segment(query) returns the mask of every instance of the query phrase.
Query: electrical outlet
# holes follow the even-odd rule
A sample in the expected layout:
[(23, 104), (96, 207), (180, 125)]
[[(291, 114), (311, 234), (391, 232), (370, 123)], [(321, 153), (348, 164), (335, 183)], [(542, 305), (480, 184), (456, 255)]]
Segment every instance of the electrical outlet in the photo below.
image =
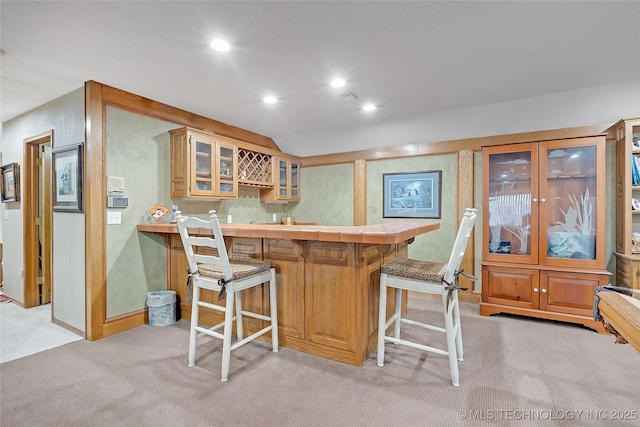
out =
[(228, 214), (230, 215), (227, 215), (227, 223), (232, 223), (232, 215)]
[(114, 225), (121, 224), (121, 212), (117, 211), (107, 211), (107, 224), (110, 225)]
[(275, 214), (273, 214), (273, 222), (277, 222), (277, 215)]

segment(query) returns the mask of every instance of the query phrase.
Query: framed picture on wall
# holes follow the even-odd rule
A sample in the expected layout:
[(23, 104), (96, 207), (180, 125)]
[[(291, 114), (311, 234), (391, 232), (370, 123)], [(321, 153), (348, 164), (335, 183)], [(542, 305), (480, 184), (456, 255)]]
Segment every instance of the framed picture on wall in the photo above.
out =
[(19, 165), (16, 163), (11, 163), (0, 167), (1, 176), (0, 189), (0, 198), (2, 203), (16, 202), (20, 200), (20, 180)]
[(52, 150), (53, 180), (53, 211), (59, 211), (83, 213), (83, 144), (79, 143), (56, 148)]
[(441, 178), (442, 172), (438, 170), (412, 173), (391, 173), (383, 174), (383, 218), (441, 218)]

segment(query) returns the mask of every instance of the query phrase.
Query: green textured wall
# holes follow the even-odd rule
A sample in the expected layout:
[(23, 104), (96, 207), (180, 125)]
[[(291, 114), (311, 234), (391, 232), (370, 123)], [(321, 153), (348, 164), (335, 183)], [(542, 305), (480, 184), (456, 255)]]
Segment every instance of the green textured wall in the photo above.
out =
[(353, 225), (353, 187), (354, 173), (352, 164), (337, 165), (303, 168), (301, 172), (301, 199), (299, 203), (292, 206), (291, 213), (296, 220), (303, 221), (315, 222), (319, 225)]
[(169, 135), (167, 131), (177, 127), (173, 124), (113, 108), (107, 108), (106, 125), (107, 150), (106, 157), (106, 168), (107, 176), (124, 177), (125, 195), (129, 200), (129, 207), (109, 210), (122, 213), (122, 225), (106, 225), (107, 259), (107, 318), (145, 308), (148, 291), (166, 289), (166, 255), (164, 245), (159, 235), (137, 232), (136, 225), (140, 222), (147, 222), (149, 209), (156, 204), (166, 205), (168, 201), (169, 183), (166, 165), (169, 154)]
[[(421, 156), (406, 158), (367, 162), (367, 224), (403, 221), (440, 221), (440, 229), (418, 236), (409, 247), (409, 256), (413, 258), (441, 262), (447, 262), (450, 254), (457, 229), (457, 222), (454, 214), (457, 202), (456, 185), (457, 155), (436, 155), (432, 156)], [(383, 173), (405, 173), (431, 171), (434, 170), (442, 170), (442, 183), (441, 219), (421, 219), (409, 218), (405, 219), (389, 218), (383, 218), (382, 206)]]

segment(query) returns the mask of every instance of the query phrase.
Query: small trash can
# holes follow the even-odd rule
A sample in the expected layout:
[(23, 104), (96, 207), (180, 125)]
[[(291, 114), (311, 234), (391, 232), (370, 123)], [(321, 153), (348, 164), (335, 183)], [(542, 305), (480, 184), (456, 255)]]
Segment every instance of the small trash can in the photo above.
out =
[(175, 308), (177, 299), (175, 291), (152, 291), (147, 293), (147, 303), (149, 310), (149, 326), (166, 326), (174, 324), (176, 321), (176, 313)]

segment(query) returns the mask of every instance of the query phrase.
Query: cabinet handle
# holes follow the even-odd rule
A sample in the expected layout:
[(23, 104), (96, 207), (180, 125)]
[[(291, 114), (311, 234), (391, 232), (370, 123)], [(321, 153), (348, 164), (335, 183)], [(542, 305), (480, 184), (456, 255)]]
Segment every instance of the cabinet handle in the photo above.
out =
[(636, 275), (639, 276), (640, 276), (640, 270), (636, 270)]
[(542, 197), (541, 202), (545, 203), (543, 202), (546, 202), (546, 200), (547, 199), (543, 198)]
[(541, 291), (542, 293), (546, 293), (548, 291), (546, 289), (542, 289)]
[(533, 292), (536, 293), (538, 292), (538, 288), (533, 288)]
[(538, 199), (534, 197), (532, 200), (533, 202), (537, 202), (538, 200)]

